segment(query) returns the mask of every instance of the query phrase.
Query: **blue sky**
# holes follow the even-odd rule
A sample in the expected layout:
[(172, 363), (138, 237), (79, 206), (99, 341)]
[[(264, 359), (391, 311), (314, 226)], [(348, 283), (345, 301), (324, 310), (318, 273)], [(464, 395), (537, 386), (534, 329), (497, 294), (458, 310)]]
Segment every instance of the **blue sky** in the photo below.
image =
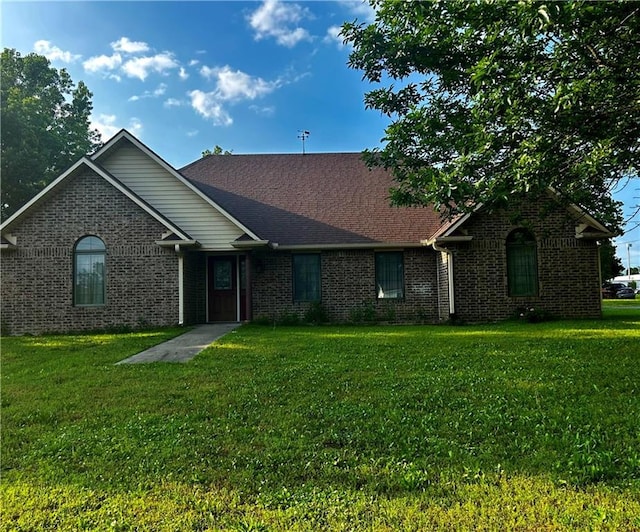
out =
[[(364, 109), (363, 93), (371, 87), (361, 80), (361, 73), (346, 67), (349, 50), (336, 35), (341, 23), (355, 19), (369, 21), (374, 13), (361, 1), (306, 2), (269, 0), (252, 2), (92, 2), (56, 2), (2, 1), (2, 47), (14, 48), (24, 54), (34, 51), (48, 57), (55, 68), (66, 68), (75, 82), (83, 80), (93, 93), (93, 124), (106, 140), (121, 128), (128, 129), (173, 166), (180, 167), (200, 157), (202, 151), (218, 145), (235, 153), (301, 152), (300, 130), (310, 131), (305, 146), (308, 152), (358, 151), (378, 146), (388, 120), (377, 111)], [(627, 264), (627, 242), (631, 242), (631, 265), (640, 265), (640, 227), (616, 239), (625, 268)], [(615, 195), (624, 203), (627, 217), (638, 202), (640, 183), (636, 180)], [(638, 216), (627, 227), (639, 225)]]

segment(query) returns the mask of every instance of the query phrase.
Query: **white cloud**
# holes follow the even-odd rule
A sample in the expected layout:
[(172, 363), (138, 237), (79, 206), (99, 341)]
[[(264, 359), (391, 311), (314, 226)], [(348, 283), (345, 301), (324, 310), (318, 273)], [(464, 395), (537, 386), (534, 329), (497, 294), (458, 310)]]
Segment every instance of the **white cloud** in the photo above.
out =
[(149, 51), (149, 47), (147, 43), (138, 41), (132, 41), (125, 37), (121, 37), (118, 41), (112, 42), (111, 45), (112, 49), (117, 52), (121, 52), (129, 54), (140, 53)]
[(216, 83), (216, 88), (215, 93), (220, 100), (236, 100), (247, 99), (252, 100), (265, 95), (276, 89), (281, 83), (277, 80), (272, 82), (268, 82), (259, 77), (253, 77), (239, 70), (233, 70), (228, 65), (220, 68), (210, 68), (204, 65), (200, 71), (203, 76), (208, 79), (215, 79)]
[(162, 82), (155, 90), (151, 91), (148, 90), (140, 95), (135, 95), (130, 97), (127, 101), (137, 101), (141, 99), (150, 98), (156, 98), (162, 96), (166, 93), (167, 85)]
[(137, 118), (136, 117), (132, 117), (129, 122), (129, 124), (127, 128), (126, 129), (135, 136), (138, 137), (142, 134), (143, 128), (142, 122)]
[(179, 74), (178, 74), (181, 80), (185, 80), (189, 78), (189, 74), (186, 71), (184, 67), (180, 67)]
[(70, 63), (80, 59), (82, 55), (76, 54), (72, 54), (71, 52), (62, 50), (58, 47), (52, 45), (50, 41), (44, 40), (39, 40), (34, 43), (34, 51), (39, 54), (44, 56), (51, 61), (55, 61), (58, 60), (66, 63)]
[(82, 63), (85, 71), (93, 73), (101, 73), (106, 74), (116, 69), (121, 65), (122, 61), (120, 54), (115, 54), (110, 56), (102, 55), (92, 57)]
[(326, 37), (322, 40), (327, 43), (333, 43), (337, 44), (339, 48), (344, 48), (343, 38), (340, 36), (341, 26), (336, 25), (334, 26), (330, 26), (327, 30)]
[(205, 65), (201, 67), (200, 72), (201, 75), (206, 78), (209, 79), (216, 76), (216, 74), (219, 69), (220, 68), (216, 67), (212, 68)]
[(187, 137), (194, 137), (198, 135), (199, 131), (197, 130), (191, 130), (186, 133)]
[[(252, 101), (268, 95), (283, 86), (294, 83), (307, 76), (309, 74), (295, 75), (289, 72), (272, 81), (267, 81), (260, 77), (250, 75), (239, 70), (234, 70), (228, 65), (221, 67), (209, 67), (205, 65), (201, 67), (200, 74), (205, 78), (215, 83), (214, 89), (209, 92), (195, 90), (188, 93), (191, 99), (191, 106), (200, 114), (206, 118), (212, 119), (215, 125), (230, 125), (233, 121), (225, 107), (243, 101)], [(271, 116), (275, 113), (275, 106), (261, 106), (253, 105), (249, 108), (260, 115)], [(164, 106), (170, 106), (169, 99)]]
[(284, 46), (292, 47), (303, 40), (311, 40), (311, 36), (307, 30), (299, 26), (298, 23), (305, 18), (311, 18), (309, 10), (295, 3), (285, 3), (278, 0), (264, 0), (261, 6), (248, 17), (248, 22), (255, 32), (255, 38), (258, 40), (269, 37), (275, 38), (277, 43)]
[(194, 66), (198, 64), (199, 64), (200, 61), (196, 59), (193, 59), (189, 61), (188, 66)]
[(115, 115), (100, 114), (98, 117), (92, 117), (90, 125), (91, 129), (97, 129), (101, 136), (103, 140), (107, 140), (117, 133), (121, 129), (115, 125), (116, 119)]
[(168, 52), (164, 52), (153, 56), (138, 57), (128, 60), (122, 65), (122, 69), (127, 76), (137, 78), (144, 81), (150, 72), (164, 73), (167, 70), (180, 67), (178, 63), (174, 58), (172, 54)]
[(275, 113), (275, 108), (274, 106), (270, 106), (262, 107), (255, 105), (251, 105), (249, 108), (257, 114), (263, 116), (269, 117), (274, 115)]
[(181, 106), (185, 103), (184, 102), (178, 99), (174, 98), (168, 98), (163, 104), (163, 106), (168, 108), (173, 107), (177, 107)]
[(211, 119), (215, 125), (221, 125), (228, 126), (232, 124), (233, 120), (223, 108), (216, 92), (212, 92), (206, 93), (199, 90), (195, 90), (188, 93), (191, 98), (191, 105), (197, 112), (206, 118)]
[(138, 118), (132, 117), (127, 126), (117, 124), (117, 119), (115, 115), (105, 114), (101, 114), (96, 117), (92, 116), (90, 125), (92, 129), (97, 129), (101, 135), (103, 140), (107, 140), (109, 139), (122, 129), (125, 128), (131, 133), (138, 137), (142, 133), (143, 127), (141, 122)]
[[(375, 20), (376, 10), (367, 1), (359, 0), (339, 0), (339, 4), (343, 6), (350, 14), (351, 16), (355, 16), (360, 22), (364, 22), (371, 25)], [(339, 34), (342, 28), (340, 25), (332, 25), (327, 30), (322, 42), (329, 44), (335, 44), (340, 50), (351, 45), (349, 44), (345, 45), (343, 37)]]
[(340, 2), (351, 14), (357, 16), (362, 22), (372, 23), (375, 19), (376, 10), (372, 7), (368, 1), (362, 0), (340, 0)]

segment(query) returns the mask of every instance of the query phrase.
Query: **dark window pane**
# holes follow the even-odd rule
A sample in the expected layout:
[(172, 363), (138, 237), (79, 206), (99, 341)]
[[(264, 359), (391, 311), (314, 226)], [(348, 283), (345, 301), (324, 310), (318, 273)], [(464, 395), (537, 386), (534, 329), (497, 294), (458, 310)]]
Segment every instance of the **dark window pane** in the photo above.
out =
[(79, 240), (76, 246), (74, 256), (74, 305), (103, 305), (105, 302), (105, 248), (104, 243), (97, 237), (90, 236)]
[(294, 301), (320, 301), (320, 254), (298, 254), (293, 256), (293, 283)]
[(232, 271), (233, 265), (231, 260), (217, 260), (214, 264), (214, 290), (232, 290)]
[(509, 295), (514, 297), (525, 296), (535, 296), (538, 292), (538, 283), (537, 248), (535, 239), (532, 234), (524, 230), (516, 230), (511, 233), (507, 239), (507, 271)]
[(376, 254), (375, 260), (376, 264), (376, 289), (378, 298), (391, 298), (396, 299), (404, 297), (403, 252), (382, 252)]

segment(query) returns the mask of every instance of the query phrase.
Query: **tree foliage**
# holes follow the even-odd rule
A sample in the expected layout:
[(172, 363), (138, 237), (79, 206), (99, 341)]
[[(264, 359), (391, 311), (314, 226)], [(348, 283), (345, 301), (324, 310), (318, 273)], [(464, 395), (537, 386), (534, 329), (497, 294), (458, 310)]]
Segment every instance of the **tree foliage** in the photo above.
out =
[(92, 110), (91, 93), (83, 82), (74, 85), (67, 71), (54, 69), (45, 57), (33, 53), (23, 56), (14, 49), (3, 49), (1, 61), (1, 157), (2, 191), (1, 212), (3, 220), (12, 214), (40, 190), (82, 156), (92, 151), (99, 146), (100, 134), (90, 128), (90, 115)]
[(222, 146), (216, 145), (215, 146), (213, 150), (214, 151), (207, 149), (203, 151), (202, 152), (202, 158), (207, 157), (213, 155), (231, 155), (233, 151), (226, 150), (221, 147)]
[(601, 276), (603, 280), (613, 279), (615, 277), (623, 273), (624, 267), (620, 258), (616, 256), (616, 250), (611, 241), (607, 239), (602, 242), (599, 248), (600, 263), (601, 269)]
[(392, 119), (383, 138), (384, 148), (364, 151), (367, 163), (393, 169), (397, 184), (392, 191), (392, 202), (402, 205), (433, 205), (450, 216), (479, 204), (498, 205), (554, 188), (565, 198), (582, 206), (616, 228), (621, 221), (619, 205), (611, 200), (610, 188), (622, 178), (637, 177), (640, 161), (640, 3), (628, 1), (606, 2), (547, 2), (499, 0), (462, 0), (409, 2), (389, 0), (370, 0), (377, 13), (373, 24), (354, 22), (342, 25), (344, 41), (353, 45), (348, 66), (362, 70), (365, 80), (382, 84), (365, 95), (365, 106), (382, 111)]

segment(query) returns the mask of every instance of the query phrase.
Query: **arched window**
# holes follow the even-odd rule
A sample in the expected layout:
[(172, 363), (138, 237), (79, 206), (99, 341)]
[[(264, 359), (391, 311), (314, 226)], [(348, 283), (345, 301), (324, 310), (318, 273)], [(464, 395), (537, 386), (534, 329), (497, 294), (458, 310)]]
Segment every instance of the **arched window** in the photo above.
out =
[(87, 236), (77, 240), (74, 251), (74, 305), (80, 306), (105, 305), (105, 266), (106, 248), (103, 241), (99, 238), (95, 236)]
[(515, 297), (524, 296), (534, 296), (538, 295), (538, 279), (537, 246), (535, 238), (532, 233), (524, 229), (516, 229), (508, 235), (506, 243), (508, 288), (509, 296)]

